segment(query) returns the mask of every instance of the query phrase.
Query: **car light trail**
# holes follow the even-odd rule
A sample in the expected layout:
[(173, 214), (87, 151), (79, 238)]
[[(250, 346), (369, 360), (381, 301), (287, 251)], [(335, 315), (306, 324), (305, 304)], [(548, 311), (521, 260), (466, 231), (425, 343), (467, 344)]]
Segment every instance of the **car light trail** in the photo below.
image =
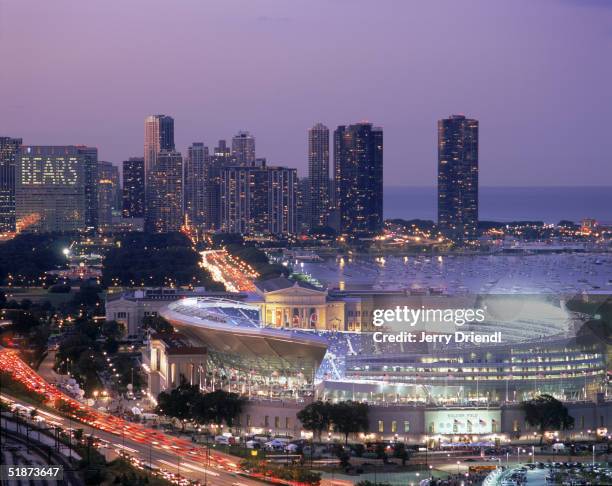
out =
[[(29, 390), (43, 396), (47, 405), (54, 407), (62, 407), (62, 411), (71, 417), (91, 427), (111, 433), (117, 436), (149, 444), (152, 448), (166, 453), (170, 451), (180, 457), (189, 456), (191, 460), (199, 460), (229, 473), (243, 473), (239, 466), (227, 457), (200, 447), (196, 447), (189, 441), (167, 435), (141, 425), (132, 423), (82, 404), (47, 382), (31, 368), (20, 358), (15, 350), (0, 348), (0, 369), (9, 373), (14, 380), (23, 384)], [(294, 486), (301, 486), (302, 483), (272, 478), (266, 478), (273, 483)], [(121, 450), (125, 450), (136, 453), (138, 450), (114, 443)], [(199, 471), (190, 462), (186, 470)], [(216, 473), (206, 469), (201, 469), (214, 477)], [(50, 417), (61, 418), (47, 412), (41, 412)]]

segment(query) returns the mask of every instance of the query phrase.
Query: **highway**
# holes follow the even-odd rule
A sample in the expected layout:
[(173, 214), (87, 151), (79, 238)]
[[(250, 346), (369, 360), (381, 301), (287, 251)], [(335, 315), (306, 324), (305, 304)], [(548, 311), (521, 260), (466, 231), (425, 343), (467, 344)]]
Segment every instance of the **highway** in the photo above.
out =
[[(205, 448), (186, 440), (168, 435), (142, 425), (129, 422), (117, 417), (92, 409), (73, 399), (45, 381), (19, 358), (15, 351), (0, 348), (0, 368), (11, 373), (14, 379), (24, 384), (30, 389), (45, 396), (47, 401), (62, 409), (70, 418), (40, 409), (39, 414), (48, 425), (64, 428), (82, 428), (85, 434), (93, 436), (103, 440), (108, 451), (123, 452), (142, 461), (175, 473), (179, 472), (184, 477), (213, 485), (232, 486), (260, 485), (263, 483), (240, 476), (239, 459), (216, 451), (208, 453)], [(5, 398), (31, 408), (31, 404), (7, 396)]]
[(257, 278), (258, 274), (251, 266), (232, 255), (225, 250), (208, 250), (201, 252), (202, 259), (201, 266), (211, 273), (214, 280), (223, 283), (228, 291), (237, 292), (251, 292), (255, 291), (255, 286), (253, 280)]
[[(225, 486), (260, 485), (263, 483), (240, 476), (235, 470), (231, 472), (220, 468), (211, 454), (211, 461), (207, 461), (205, 449), (202, 448), (204, 459), (198, 454), (189, 454), (185, 455), (171, 447), (167, 448), (154, 441), (146, 444), (134, 439), (129, 435), (118, 436), (112, 433), (97, 429), (93, 427), (42, 409), (38, 409), (38, 417), (45, 420), (42, 425), (46, 424), (66, 430), (71, 429), (83, 429), (84, 435), (90, 435), (100, 440), (101, 446), (99, 450), (109, 459), (117, 457), (122, 451), (129, 456), (134, 457), (145, 463), (190, 479), (199, 481), (203, 484)], [(32, 404), (4, 394), (0, 397), (6, 401), (17, 403), (23, 407), (31, 408)]]

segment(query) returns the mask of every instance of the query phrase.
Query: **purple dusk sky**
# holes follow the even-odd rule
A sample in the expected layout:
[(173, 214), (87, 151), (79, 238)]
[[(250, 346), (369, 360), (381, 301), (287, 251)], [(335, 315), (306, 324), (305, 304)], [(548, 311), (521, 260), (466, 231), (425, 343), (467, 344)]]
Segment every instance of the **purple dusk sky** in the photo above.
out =
[(479, 1), (395, 0), (115, 0), (0, 0), (0, 135), (22, 137), (27, 144), (87, 144), (99, 147), (100, 158), (116, 163), (143, 153), (143, 120), (147, 114), (165, 113), (175, 117), (177, 149), (185, 153), (189, 142), (203, 141), (212, 148), (219, 138), (229, 138), (240, 129), (250, 130), (257, 137), (257, 155), (267, 157), (270, 163), (297, 167), (302, 175), (306, 170), (306, 130), (319, 120), (331, 127), (366, 119), (384, 127), (386, 184), (434, 185), (436, 181), (436, 120), (455, 112), (480, 119), (481, 185), (612, 185), (612, 0), (483, 0)]

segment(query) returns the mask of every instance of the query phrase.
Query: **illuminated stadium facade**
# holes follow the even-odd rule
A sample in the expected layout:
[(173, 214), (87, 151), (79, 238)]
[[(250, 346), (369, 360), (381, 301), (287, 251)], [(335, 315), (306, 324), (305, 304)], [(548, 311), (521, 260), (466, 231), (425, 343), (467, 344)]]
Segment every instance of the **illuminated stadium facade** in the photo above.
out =
[(606, 375), (605, 355), (602, 346), (597, 343), (580, 343), (573, 339), (556, 339), (545, 341), (536, 341), (505, 345), (455, 349), (423, 354), (414, 353), (357, 354), (346, 358), (345, 379), (325, 382), (324, 393), (326, 398), (364, 400), (376, 402), (413, 402), (442, 404), (453, 403), (496, 403), (521, 401), (543, 393), (551, 394), (561, 399), (572, 400), (591, 398), (600, 391)]
[(206, 370), (211, 387), (228, 385), (231, 390), (255, 395), (259, 394), (278, 397), (289, 397), (312, 390), (315, 373), (322, 361), (327, 348), (327, 341), (318, 335), (298, 330), (269, 328), (262, 325), (259, 307), (231, 300), (205, 297), (192, 297), (171, 303), (160, 311), (160, 315), (170, 322), (176, 329), (196, 343), (207, 348)]
[(278, 398), (293, 398), (312, 394), (314, 383), (317, 396), (323, 399), (431, 405), (482, 405), (507, 402), (515, 403), (546, 392), (564, 400), (593, 399), (597, 392), (604, 391), (606, 372), (606, 352), (602, 343), (575, 339), (573, 317), (557, 302), (539, 299), (523, 299), (518, 309), (515, 300), (489, 301), (490, 319), (463, 329), (478, 332), (502, 331), (504, 338), (503, 344), (471, 345), (432, 345), (376, 343), (370, 333), (324, 331), (271, 327), (262, 323), (262, 305), (209, 297), (191, 297), (176, 301), (161, 310), (160, 314), (196, 345), (207, 348), (205, 388), (222, 387), (253, 396), (259, 395)]
[[(322, 377), (324, 382), (320, 389), (324, 398), (334, 400), (353, 399), (374, 402), (400, 402), (442, 405), (457, 404), (481, 404), (517, 402), (545, 393), (563, 400), (581, 400), (594, 398), (598, 392), (604, 391), (607, 369), (605, 344), (595, 340), (575, 337), (575, 329), (581, 324), (574, 315), (566, 310), (561, 300), (538, 296), (507, 297), (503, 296), (483, 296), (479, 305), (487, 308), (487, 321), (465, 326), (462, 331), (481, 333), (501, 333), (503, 340), (501, 344), (440, 344), (376, 343), (372, 334), (347, 335), (351, 350), (335, 368), (344, 370), (341, 374), (328, 373)], [(331, 345), (328, 354), (335, 354), (335, 346)], [(442, 332), (453, 332), (457, 330), (450, 327)]]

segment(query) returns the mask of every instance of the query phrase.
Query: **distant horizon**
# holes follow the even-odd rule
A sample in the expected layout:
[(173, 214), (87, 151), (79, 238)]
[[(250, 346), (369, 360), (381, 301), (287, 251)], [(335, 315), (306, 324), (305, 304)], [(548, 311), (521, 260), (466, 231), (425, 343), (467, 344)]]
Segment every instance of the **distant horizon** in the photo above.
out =
[[(585, 218), (593, 218), (602, 223), (612, 223), (612, 188), (608, 186), (479, 186), (479, 220), (490, 220), (502, 222), (515, 221), (542, 221), (546, 223), (557, 223), (562, 220), (569, 220), (577, 222)], [(383, 193), (383, 210), (385, 219), (416, 219), (437, 220), (437, 186), (413, 186), (387, 185)]]

